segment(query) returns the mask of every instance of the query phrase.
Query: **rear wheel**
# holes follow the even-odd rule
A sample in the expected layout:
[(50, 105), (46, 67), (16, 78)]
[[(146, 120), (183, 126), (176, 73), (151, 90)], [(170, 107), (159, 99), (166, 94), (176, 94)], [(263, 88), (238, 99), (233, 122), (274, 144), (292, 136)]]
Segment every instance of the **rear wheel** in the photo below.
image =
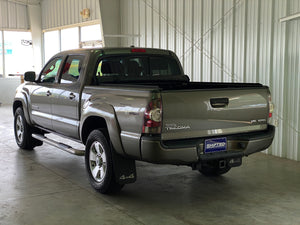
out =
[(116, 182), (113, 169), (113, 163), (111, 149), (109, 143), (103, 133), (99, 130), (93, 130), (89, 136), (87, 141), (85, 153), (85, 159), (86, 169), (89, 176), (90, 183), (95, 189), (101, 193), (106, 194), (113, 193), (119, 191), (125, 185), (121, 185)]
[(23, 110), (20, 106), (15, 112), (14, 121), (14, 130), (16, 142), (19, 147), (26, 150), (32, 150), (35, 146), (39, 146), (42, 145), (42, 142), (32, 137), (32, 131), (33, 129), (26, 121)]
[(199, 172), (206, 176), (219, 176), (228, 172), (231, 168), (225, 160), (225, 164), (220, 167), (220, 161), (210, 161), (212, 162), (208, 162), (201, 164), (201, 169), (200, 167)]

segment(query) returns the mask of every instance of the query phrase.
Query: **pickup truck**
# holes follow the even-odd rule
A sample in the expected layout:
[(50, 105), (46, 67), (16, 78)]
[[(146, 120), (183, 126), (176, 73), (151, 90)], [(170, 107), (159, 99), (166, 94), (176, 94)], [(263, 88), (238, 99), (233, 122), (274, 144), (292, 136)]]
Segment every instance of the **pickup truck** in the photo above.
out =
[[(207, 176), (221, 175), (242, 164), (242, 158), (270, 147), (274, 136), (275, 128), (270, 123), (273, 107), (268, 87), (255, 83), (225, 83), (191, 82), (185, 73), (175, 53), (167, 50), (130, 47), (132, 48), (105, 48), (64, 51), (53, 56), (38, 75), (30, 71), (25, 73), (25, 83), (20, 85), (17, 89), (13, 104), (15, 138), (19, 148), (30, 150), (44, 142), (73, 154), (85, 156), (86, 169), (91, 185), (100, 193), (113, 193), (120, 190), (124, 185), (136, 181), (136, 160), (159, 164), (187, 165)], [(49, 137), (49, 132), (84, 144), (85, 149), (78, 149)]]

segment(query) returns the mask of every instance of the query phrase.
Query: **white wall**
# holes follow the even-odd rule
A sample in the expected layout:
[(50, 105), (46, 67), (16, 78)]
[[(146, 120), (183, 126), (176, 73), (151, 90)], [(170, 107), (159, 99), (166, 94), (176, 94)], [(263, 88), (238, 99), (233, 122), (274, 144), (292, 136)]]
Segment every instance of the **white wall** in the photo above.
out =
[(300, 12), (300, 0), (294, 0), (154, 0), (121, 0), (121, 30), (122, 34), (141, 35), (137, 38), (122, 38), (122, 45), (127, 46), (131, 45), (169, 49), (176, 52), (184, 66), (185, 72), (193, 81), (259, 82), (269, 86), (273, 95), (273, 99), (276, 108), (273, 119), (277, 125), (276, 136), (272, 146), (268, 151), (269, 154), (300, 161), (300, 76), (300, 53), (300, 19), (284, 23), (279, 22), (280, 18)]
[(104, 35), (104, 43), (105, 47), (117, 47), (121, 45), (120, 37), (118, 37), (121, 33), (120, 20), (121, 22), (120, 11), (120, 1), (118, 0), (99, 0), (101, 16), (102, 32)]
[(0, 78), (0, 103), (5, 104), (12, 104), (16, 92), (16, 88), (21, 84), (21, 82), (20, 78), (15, 78), (15, 77), (13, 78)]
[(40, 71), (42, 67), (42, 24), (41, 19), (42, 21), (41, 12), (41, 7), (38, 3), (37, 5), (28, 5), (28, 9), (29, 21), (31, 29), (32, 41), (33, 47), (34, 67), (34, 71), (38, 74)]

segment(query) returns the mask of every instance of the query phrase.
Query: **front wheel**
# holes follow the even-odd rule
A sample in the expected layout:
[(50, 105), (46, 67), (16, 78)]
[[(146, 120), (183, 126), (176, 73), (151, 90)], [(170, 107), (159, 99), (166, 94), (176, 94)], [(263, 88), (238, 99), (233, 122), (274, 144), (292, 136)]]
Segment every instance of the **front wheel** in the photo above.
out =
[(19, 147), (26, 150), (32, 150), (35, 146), (39, 146), (42, 145), (42, 142), (32, 137), (32, 129), (33, 129), (26, 121), (23, 110), (20, 106), (19, 108), (16, 109), (14, 117), (14, 130), (16, 142)]
[(111, 149), (106, 138), (103, 133), (99, 130), (93, 130), (89, 136), (86, 145), (85, 156), (85, 160), (86, 168), (89, 178), (91, 184), (95, 189), (101, 193), (106, 194), (113, 193), (119, 191), (125, 185), (121, 185), (116, 182), (113, 169), (113, 163)]

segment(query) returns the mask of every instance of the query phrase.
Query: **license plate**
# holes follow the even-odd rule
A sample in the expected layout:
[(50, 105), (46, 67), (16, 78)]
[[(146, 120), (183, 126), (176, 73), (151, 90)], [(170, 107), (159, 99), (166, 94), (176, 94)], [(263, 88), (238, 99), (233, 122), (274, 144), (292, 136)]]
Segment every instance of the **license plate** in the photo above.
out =
[(210, 139), (205, 140), (204, 153), (212, 153), (217, 152), (226, 151), (227, 147), (227, 140), (224, 136), (224, 138), (220, 138)]

